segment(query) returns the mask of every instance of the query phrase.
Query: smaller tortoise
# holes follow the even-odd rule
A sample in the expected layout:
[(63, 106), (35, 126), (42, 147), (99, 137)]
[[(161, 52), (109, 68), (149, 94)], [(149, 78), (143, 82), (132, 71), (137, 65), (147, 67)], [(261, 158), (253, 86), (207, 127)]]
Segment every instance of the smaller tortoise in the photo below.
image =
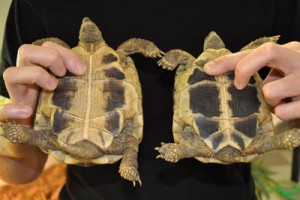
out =
[[(171, 70), (175, 69), (179, 65), (175, 78), (174, 97), (173, 134), (175, 143), (162, 143), (162, 146), (154, 148), (159, 152), (158, 158), (162, 158), (170, 162), (176, 162), (181, 159), (186, 158), (194, 158), (206, 163), (219, 163), (226, 164), (240, 162), (249, 162), (259, 155), (265, 152), (278, 149), (290, 149), (300, 145), (300, 131), (297, 129), (293, 129), (281, 134), (275, 134), (270, 109), (263, 97), (261, 89), (263, 82), (258, 74), (254, 75), (245, 89), (241, 90), (237, 90), (233, 85), (234, 75), (233, 71), (217, 76), (211, 76), (203, 72), (203, 67), (206, 63), (219, 57), (232, 53), (225, 46), (223, 42), (215, 32), (211, 32), (205, 39), (204, 48), (204, 52), (196, 59), (188, 53), (177, 49), (167, 52), (159, 62), (162, 67)], [(258, 39), (245, 46), (242, 50), (253, 49), (266, 42), (276, 42), (279, 37), (275, 36), (273, 37), (266, 37)]]
[[(17, 144), (30, 144), (38, 147), (54, 156), (57, 160), (69, 164), (75, 164), (87, 166), (91, 164), (110, 164), (122, 159), (119, 170), (120, 175), (126, 179), (132, 181), (135, 186), (135, 181), (142, 183), (137, 169), (138, 165), (137, 159), (139, 144), (142, 140), (143, 128), (142, 96), (138, 74), (132, 60), (128, 55), (135, 53), (141, 53), (147, 57), (161, 57), (162, 52), (150, 41), (134, 38), (122, 43), (115, 51), (106, 44), (98, 27), (88, 18), (84, 18), (81, 26), (78, 46), (71, 49), (86, 63), (87, 72), (81, 76), (75, 76), (69, 73), (58, 79), (58, 85), (54, 92), (43, 90), (40, 95), (36, 115), (34, 129), (27, 128), (9, 120), (3, 125), (4, 137)], [(39, 45), (46, 41), (51, 41), (66, 47), (65, 43), (55, 38), (46, 38), (33, 43)]]

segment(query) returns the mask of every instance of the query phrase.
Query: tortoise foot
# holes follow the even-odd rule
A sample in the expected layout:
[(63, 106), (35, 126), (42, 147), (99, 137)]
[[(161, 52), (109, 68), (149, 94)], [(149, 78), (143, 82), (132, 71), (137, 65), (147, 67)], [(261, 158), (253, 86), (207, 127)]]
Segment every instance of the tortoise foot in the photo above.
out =
[(178, 145), (173, 143), (163, 143), (161, 145), (163, 146), (159, 147), (156, 147), (155, 150), (156, 150), (160, 153), (159, 154), (156, 158), (161, 158), (169, 162), (175, 163), (176, 162), (180, 160), (180, 151)]
[(169, 51), (158, 61), (158, 65), (162, 67), (164, 69), (170, 70), (174, 70), (178, 65), (186, 65), (189, 63), (193, 62), (195, 59), (193, 56), (186, 52), (178, 49), (174, 49)]
[(17, 144), (22, 144), (27, 143), (29, 138), (27, 134), (25, 134), (22, 128), (22, 126), (13, 121), (7, 121), (6, 123), (2, 125), (3, 131), (3, 136), (12, 142), (12, 143)]
[(300, 144), (300, 130), (298, 129), (293, 129), (287, 132), (288, 133), (282, 134), (282, 135), (280, 139), (284, 146), (288, 149), (292, 149), (298, 147)]
[(119, 170), (119, 172), (121, 176), (122, 177), (127, 180), (132, 181), (134, 186), (136, 185), (136, 182), (138, 182), (141, 186), (142, 184), (139, 174), (138, 170), (134, 167), (124, 167), (126, 166), (122, 167), (122, 165)]
[(175, 69), (177, 66), (178, 65), (175, 65), (167, 60), (166, 57), (163, 57), (157, 62), (159, 66), (160, 66), (164, 69), (170, 70), (170, 71)]
[(152, 58), (162, 57), (162, 56), (164, 53), (159, 49), (155, 46), (153, 44), (153, 46), (147, 53), (146, 51), (146, 56)]

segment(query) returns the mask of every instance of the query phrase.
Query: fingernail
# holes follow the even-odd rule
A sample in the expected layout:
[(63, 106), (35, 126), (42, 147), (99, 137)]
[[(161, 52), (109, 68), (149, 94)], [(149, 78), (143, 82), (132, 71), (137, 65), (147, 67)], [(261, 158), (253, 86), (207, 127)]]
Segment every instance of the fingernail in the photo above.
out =
[(31, 116), (29, 115), (31, 114), (29, 110), (24, 108), (20, 108), (22, 109), (16, 111), (16, 115), (17, 113), (19, 117), (24, 118)]
[(208, 62), (210, 63), (205, 64), (203, 68), (205, 72), (209, 73), (213, 73), (214, 71), (214, 69), (212, 65), (213, 65), (212, 62)]
[(243, 88), (242, 84), (238, 81), (235, 79), (234, 82), (235, 87), (239, 90), (242, 90)]
[(86, 69), (86, 67), (84, 63), (82, 62), (78, 62), (75, 67), (77, 72), (81, 74), (85, 73)]
[(7, 115), (12, 116), (16, 117), (17, 115), (17, 118), (26, 118), (30, 116), (31, 114), (30, 110), (26, 107), (21, 105), (20, 107), (11, 109), (7, 112), (10, 113)]

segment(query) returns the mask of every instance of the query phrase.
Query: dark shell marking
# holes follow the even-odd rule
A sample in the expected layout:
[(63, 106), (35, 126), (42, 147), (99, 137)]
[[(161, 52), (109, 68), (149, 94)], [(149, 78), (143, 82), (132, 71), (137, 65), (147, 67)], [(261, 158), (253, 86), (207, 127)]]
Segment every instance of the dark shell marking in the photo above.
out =
[(218, 134), (214, 136), (212, 142), (212, 148), (214, 151), (217, 150), (220, 144), (223, 140), (224, 138), (224, 134)]
[(239, 121), (236, 121), (234, 124), (234, 128), (238, 131), (242, 133), (249, 138), (253, 138), (255, 136), (257, 128), (257, 117), (255, 116), (251, 116), (249, 117)]
[(196, 117), (195, 120), (196, 125), (201, 136), (202, 137), (205, 139), (209, 137), (213, 134), (219, 130), (219, 122), (214, 120), (212, 120), (202, 117)]
[(71, 117), (67, 117), (69, 116), (65, 113), (66, 112), (60, 109), (57, 109), (54, 114), (53, 121), (53, 131), (56, 133), (60, 133), (60, 132), (68, 127), (69, 123), (71, 123), (73, 122), (73, 118)]
[(228, 103), (229, 108), (232, 112), (232, 117), (245, 117), (250, 115), (258, 111), (260, 104), (260, 102), (257, 95), (257, 88), (255, 87), (249, 86), (242, 90), (242, 91), (237, 89), (232, 85), (228, 88), (228, 92), (231, 97), (231, 99)]
[(195, 69), (194, 70), (191, 76), (189, 77), (188, 82), (191, 85), (199, 82), (200, 81), (208, 80), (213, 81), (215, 81), (215, 78), (214, 77), (202, 72), (203, 71), (199, 71), (201, 70), (197, 68)]
[(105, 125), (106, 129), (110, 131), (114, 136), (118, 136), (121, 131), (120, 122), (119, 124), (120, 120), (120, 114), (116, 111), (112, 111), (114, 112), (109, 113), (108, 118), (107, 116)]
[(76, 79), (71, 79), (64, 77), (66, 78), (60, 79), (57, 87), (53, 94), (52, 101), (53, 104), (65, 110), (69, 110), (72, 106), (72, 99), (77, 91), (78, 91)]
[[(226, 76), (227, 76), (229, 80), (233, 81), (235, 77), (235, 73), (232, 71), (227, 73), (226, 72)], [(254, 78), (255, 77), (251, 77), (249, 81), (250, 86), (251, 84), (255, 84), (256, 82)]]
[(199, 113), (204, 115), (207, 117), (220, 116), (221, 113), (219, 107), (220, 107), (219, 96), (219, 88), (212, 84), (207, 84), (209, 85), (198, 85), (195, 87), (190, 88), (189, 92), (190, 98), (190, 109), (192, 113)]
[(243, 138), (241, 136), (234, 133), (231, 135), (232, 140), (239, 146), (241, 150), (244, 150), (245, 148), (245, 144)]
[(111, 53), (110, 54), (104, 55), (102, 59), (102, 64), (107, 64), (118, 61), (118, 58), (114, 55)]
[(121, 80), (125, 79), (125, 77), (124, 73), (117, 69), (118, 68), (112, 67), (108, 69), (106, 69), (104, 70), (105, 76), (108, 78), (115, 78), (113, 79)]
[(105, 109), (106, 112), (109, 112), (114, 110), (118, 108), (122, 108), (124, 106), (125, 100), (125, 95), (124, 97), (125, 92), (124, 88), (122, 85), (122, 83), (114, 81), (110, 81), (106, 83), (104, 83), (104, 88), (103, 90), (104, 96), (107, 96), (107, 103)]

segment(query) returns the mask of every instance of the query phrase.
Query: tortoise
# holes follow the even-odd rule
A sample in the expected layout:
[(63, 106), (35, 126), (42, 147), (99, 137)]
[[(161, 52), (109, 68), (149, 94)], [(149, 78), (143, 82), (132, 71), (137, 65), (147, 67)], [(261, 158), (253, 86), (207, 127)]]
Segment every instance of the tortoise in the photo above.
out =
[[(121, 177), (133, 182), (134, 186), (138, 181), (141, 186), (141, 181), (138, 170), (138, 164), (137, 160), (139, 144), (142, 140), (143, 132), (143, 118), (141, 86), (139, 80), (138, 74), (133, 61), (128, 55), (135, 53), (140, 53), (147, 57), (161, 57), (162, 51), (150, 41), (138, 38), (133, 38), (121, 44), (115, 51), (105, 43), (101, 32), (95, 23), (87, 17), (82, 20), (79, 37), (79, 44), (72, 49), (85, 63), (87, 67), (86, 73), (81, 76), (75, 76), (70, 73), (58, 79), (58, 86), (53, 92), (44, 90), (40, 93), (33, 129), (22, 126), (13, 121), (7, 121), (3, 126), (4, 136), (12, 142), (18, 144), (30, 144), (38, 147), (54, 156), (59, 161), (68, 164), (74, 164), (86, 166), (97, 164), (111, 164), (121, 160), (119, 171)], [(66, 46), (64, 42), (56, 38), (45, 38), (37, 41), (33, 44), (41, 44), (46, 41), (51, 41)]]
[[(184, 158), (195, 158), (200, 161), (206, 163), (212, 163), (227, 164), (241, 162), (249, 162), (259, 155), (265, 152), (277, 149), (290, 149), (300, 145), (300, 131), (296, 128), (280, 134), (275, 134), (270, 108), (265, 101), (261, 90), (263, 82), (258, 73), (253, 76), (245, 89), (241, 90), (236, 89), (233, 84), (234, 76), (234, 70), (220, 76), (210, 76), (204, 72), (203, 67), (206, 63), (223, 55), (227, 55), (232, 53), (225, 46), (223, 42), (216, 32), (212, 32), (205, 38), (204, 45), (204, 50), (197, 59), (187, 52), (177, 49), (170, 50), (159, 60), (158, 64), (167, 70), (172, 70), (179, 66), (176, 71), (174, 90), (174, 108), (172, 132), (175, 143), (162, 143), (160, 147), (155, 148), (159, 153), (157, 157), (170, 162), (176, 162)], [(279, 39), (279, 35), (272, 37), (263, 37), (256, 40), (241, 49), (241, 51), (255, 48), (266, 42), (275, 42)]]

